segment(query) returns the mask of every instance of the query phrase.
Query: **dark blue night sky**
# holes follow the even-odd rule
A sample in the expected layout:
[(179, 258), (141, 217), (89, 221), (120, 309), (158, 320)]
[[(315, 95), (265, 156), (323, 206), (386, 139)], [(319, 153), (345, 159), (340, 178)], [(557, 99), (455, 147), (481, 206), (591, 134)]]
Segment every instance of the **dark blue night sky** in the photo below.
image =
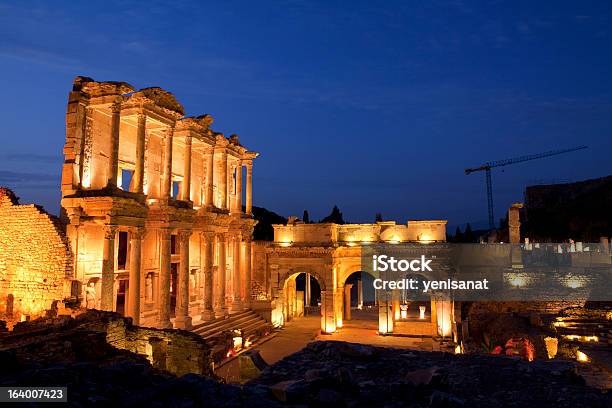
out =
[(612, 2), (603, 1), (485, 1), (366, 2), (349, 1), (209, 2), (23, 2), (0, 2), (0, 79), (2, 119), (0, 161), (0, 185), (12, 186), (24, 202), (39, 202), (51, 212), (58, 213), (66, 99), (74, 75), (87, 75), (99, 80), (123, 80), (137, 87), (160, 86), (174, 93), (190, 114), (211, 113), (216, 131), (239, 134), (243, 145), (262, 153), (254, 167), (254, 203), (285, 215), (300, 215), (307, 208), (313, 220), (324, 217), (336, 203), (350, 222), (372, 222), (376, 212), (400, 222), (422, 218), (448, 219), (450, 224), (485, 221), (486, 207), (483, 173), (465, 176), (462, 169), (488, 161), (583, 144), (590, 146), (589, 150), (508, 167), (493, 174), (497, 219), (513, 201), (520, 201), (526, 184), (581, 180), (612, 174)]

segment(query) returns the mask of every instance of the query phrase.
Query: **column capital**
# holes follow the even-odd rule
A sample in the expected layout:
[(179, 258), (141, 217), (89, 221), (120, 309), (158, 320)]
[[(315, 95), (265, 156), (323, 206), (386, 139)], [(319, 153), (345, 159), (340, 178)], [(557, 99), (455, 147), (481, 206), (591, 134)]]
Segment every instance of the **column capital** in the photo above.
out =
[(142, 125), (144, 125), (146, 122), (147, 117), (145, 113), (142, 112), (137, 114), (137, 122), (139, 126)]
[(211, 240), (214, 239), (215, 235), (215, 233), (211, 231), (200, 231), (199, 233), (201, 237), (207, 240)]
[(192, 234), (194, 232), (191, 230), (181, 229), (183, 230), (179, 230), (178, 234), (181, 240), (188, 240)]
[(167, 127), (167, 128), (163, 130), (164, 136), (165, 139), (173, 136), (174, 130), (174, 124), (171, 125)]
[(145, 233), (145, 228), (143, 227), (131, 227), (129, 231), (130, 231), (131, 235), (131, 239), (135, 239), (140, 240), (142, 239)]
[(114, 239), (117, 231), (118, 227), (117, 225), (104, 225), (103, 229), (104, 233), (104, 239)]
[(220, 243), (221, 242), (225, 242), (226, 240), (226, 234), (224, 233), (217, 233), (216, 236)]
[(111, 112), (114, 113), (120, 113), (121, 111), (122, 105), (122, 101), (120, 97), (119, 96), (116, 100), (115, 99), (111, 105)]

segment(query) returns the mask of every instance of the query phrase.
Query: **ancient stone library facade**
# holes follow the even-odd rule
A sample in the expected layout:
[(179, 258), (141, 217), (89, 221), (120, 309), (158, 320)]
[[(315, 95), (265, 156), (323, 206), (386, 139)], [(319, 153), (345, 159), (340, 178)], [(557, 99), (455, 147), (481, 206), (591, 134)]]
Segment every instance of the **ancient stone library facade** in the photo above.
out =
[[(185, 117), (183, 107), (172, 94), (160, 88), (135, 89), (125, 82), (98, 82), (86, 77), (76, 77), (68, 99), (62, 182), (61, 217), (58, 221), (36, 206), (20, 205), (10, 191), (3, 191), (0, 200), (0, 314), (34, 317), (52, 306), (53, 302), (67, 300), (84, 308), (116, 311), (132, 318), (136, 325), (190, 329), (194, 322), (206, 321), (251, 308), (274, 324), (282, 324), (300, 310), (295, 281), (297, 274), (306, 273), (318, 281), (321, 291), (321, 329), (328, 332), (336, 330), (350, 311), (350, 292), (345, 285), (348, 276), (360, 270), (361, 246), (377, 242), (445, 242), (445, 221), (410, 221), (402, 226), (389, 221), (370, 224), (305, 224), (293, 221), (285, 225), (276, 225), (274, 242), (252, 242), (252, 232), (256, 222), (252, 216), (252, 168), (258, 153), (248, 150), (235, 135), (228, 137), (211, 129), (213, 119), (208, 115)], [(436, 314), (432, 309), (430, 326), (424, 329), (427, 333), (436, 331)]]

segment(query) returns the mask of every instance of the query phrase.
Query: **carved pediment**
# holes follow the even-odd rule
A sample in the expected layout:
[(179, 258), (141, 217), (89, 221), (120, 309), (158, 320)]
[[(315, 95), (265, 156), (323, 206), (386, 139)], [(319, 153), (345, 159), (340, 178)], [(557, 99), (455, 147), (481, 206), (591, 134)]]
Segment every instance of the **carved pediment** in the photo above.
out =
[(204, 115), (187, 117), (181, 120), (177, 125), (186, 128), (190, 128), (195, 129), (208, 135), (211, 133), (209, 127), (213, 122), (212, 116), (206, 114)]
[(184, 113), (184, 109), (183, 105), (179, 103), (176, 99), (173, 94), (161, 88), (157, 87), (150, 87), (148, 88), (143, 88), (137, 92), (140, 93), (152, 101), (157, 105), (161, 107), (181, 114), (182, 116)]
[(80, 91), (92, 97), (97, 97), (111, 95), (122, 95), (128, 93), (133, 92), (134, 88), (129, 84), (125, 82), (110, 81), (98, 82), (89, 77), (77, 76), (73, 82), (73, 91)]

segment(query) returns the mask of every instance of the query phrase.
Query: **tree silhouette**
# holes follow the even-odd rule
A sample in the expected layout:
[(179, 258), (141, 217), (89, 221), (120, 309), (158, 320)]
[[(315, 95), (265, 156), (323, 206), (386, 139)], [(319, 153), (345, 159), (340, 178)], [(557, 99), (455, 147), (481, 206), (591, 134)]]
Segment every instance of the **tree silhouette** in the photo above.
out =
[(456, 242), (462, 242), (463, 240), (463, 234), (459, 226), (457, 226), (456, 229), (455, 233), (453, 237), (453, 241)]
[(376, 213), (375, 216), (375, 222), (382, 222), (383, 220), (382, 214), (380, 213)]
[(254, 219), (258, 221), (254, 228), (253, 238), (256, 240), (274, 241), (274, 233), (273, 224), (286, 224), (287, 220), (286, 218), (273, 212), (261, 207), (253, 206), (252, 210)]
[(309, 214), (307, 210), (304, 210), (302, 219), (305, 224), (306, 224), (310, 223)]
[(320, 221), (322, 223), (329, 223), (344, 224), (345, 222), (343, 218), (342, 214), (336, 204), (334, 206), (331, 213)]
[(471, 243), (475, 241), (475, 237), (472, 230), (471, 225), (468, 223), (465, 230), (464, 235), (464, 241), (467, 242)]

